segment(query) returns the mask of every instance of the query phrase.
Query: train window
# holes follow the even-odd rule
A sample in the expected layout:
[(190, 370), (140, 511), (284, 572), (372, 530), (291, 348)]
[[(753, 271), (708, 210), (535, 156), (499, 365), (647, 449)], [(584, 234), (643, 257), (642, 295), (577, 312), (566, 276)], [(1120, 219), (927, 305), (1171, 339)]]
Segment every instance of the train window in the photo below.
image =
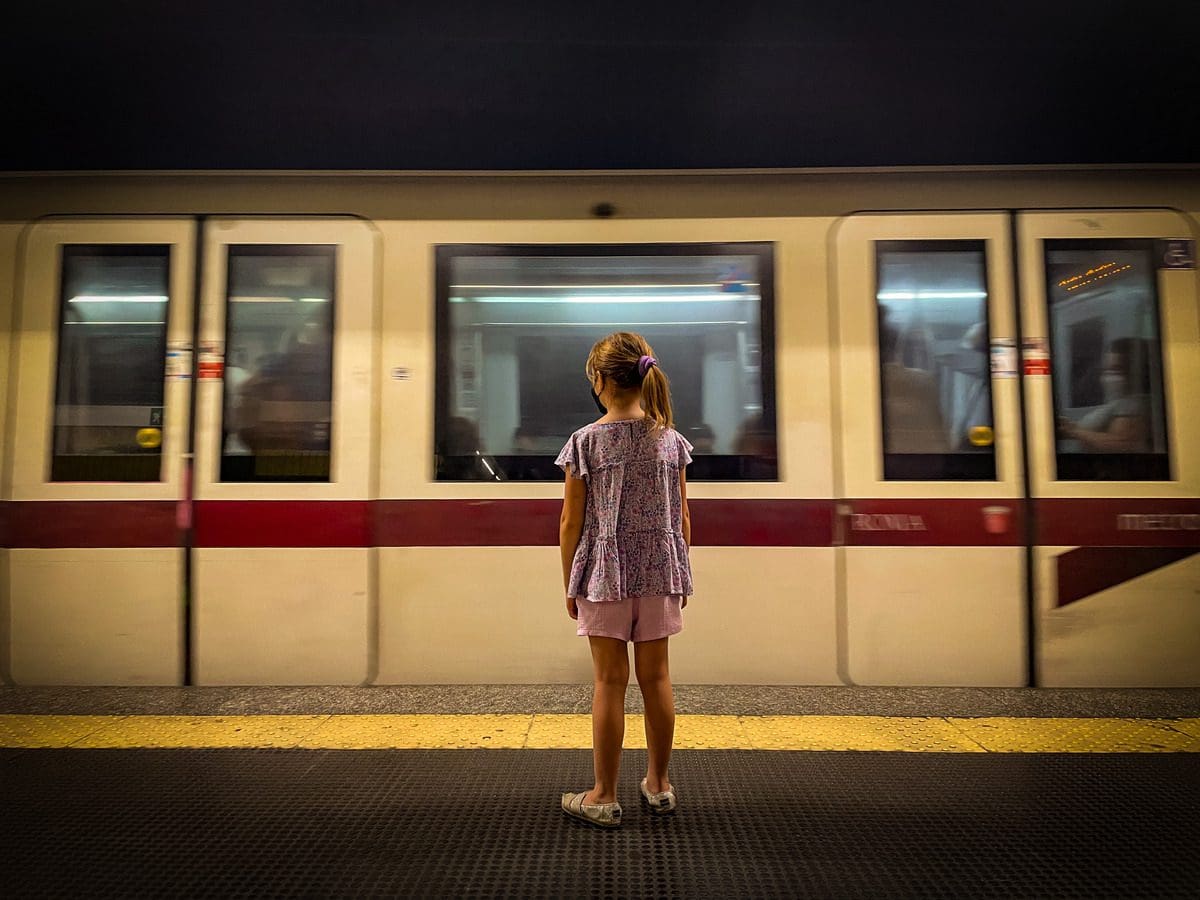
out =
[(1168, 480), (1170, 476), (1156, 278), (1152, 240), (1046, 240), (1044, 246), (1052, 357), (1051, 379), (1056, 423), (1056, 464), (1058, 480)]
[(221, 481), (264, 481), (317, 482), (330, 480), (332, 407), (333, 319), (336, 247), (324, 245), (231, 245), (228, 249), (226, 337), (222, 430)]
[(773, 480), (778, 477), (775, 431), (773, 348), (773, 246), (769, 243), (584, 245), (449, 245), (436, 248), (438, 356), (435, 465), (438, 480), (560, 480), (563, 474), (552, 462), (570, 433), (598, 417), (584, 373), (584, 360), (595, 341), (616, 330), (634, 330), (647, 337), (674, 386), (672, 399), (676, 428), (695, 445), (690, 479)]
[(52, 481), (93, 481), (144, 482), (160, 480), (170, 248), (162, 245), (63, 245), (62, 250), (60, 320), (51, 470)]
[(882, 415), (884, 479), (890, 480), (992, 480), (996, 478), (989, 354), (985, 245), (983, 241), (943, 240), (935, 241), (876, 241), (876, 283)]

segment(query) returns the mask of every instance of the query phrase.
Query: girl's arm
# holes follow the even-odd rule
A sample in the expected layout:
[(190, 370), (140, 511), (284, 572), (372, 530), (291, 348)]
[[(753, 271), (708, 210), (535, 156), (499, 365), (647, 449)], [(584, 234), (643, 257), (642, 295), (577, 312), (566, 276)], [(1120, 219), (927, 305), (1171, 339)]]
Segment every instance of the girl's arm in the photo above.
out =
[(565, 479), (563, 508), (560, 517), (559, 536), (560, 550), (563, 574), (564, 591), (567, 589), (574, 556), (581, 535), (586, 507), (586, 481), (568, 473)]
[[(680, 477), (681, 511), (682, 515), (681, 520), (681, 529), (686, 545), (690, 548), (691, 540), (690, 513), (687, 500), (686, 485), (686, 469), (680, 468)], [(688, 601), (687, 596), (683, 596), (681, 604), (681, 609), (686, 608)]]
[(1072, 427), (1066, 432), (1068, 436), (1077, 439), (1088, 449), (1094, 452), (1108, 452), (1113, 453), (1134, 452), (1148, 446), (1147, 422), (1139, 416), (1118, 416), (1113, 419), (1106, 431), (1093, 431)]
[(681, 467), (679, 476), (680, 482), (680, 486), (682, 517), (682, 533), (686, 544), (690, 549), (691, 541), (690, 514), (687, 500), (686, 483), (686, 470)]

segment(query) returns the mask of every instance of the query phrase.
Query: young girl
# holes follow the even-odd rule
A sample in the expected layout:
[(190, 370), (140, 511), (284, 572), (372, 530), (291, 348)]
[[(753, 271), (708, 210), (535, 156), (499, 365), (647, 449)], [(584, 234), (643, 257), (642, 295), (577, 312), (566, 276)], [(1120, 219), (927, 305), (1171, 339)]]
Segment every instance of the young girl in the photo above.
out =
[(594, 670), (593, 731), (595, 784), (589, 791), (562, 794), (561, 807), (567, 814), (604, 827), (620, 826), (622, 810), (615, 793), (624, 731), (624, 700), (629, 674), (627, 642), (633, 640), (636, 675), (644, 700), (649, 763), (640, 790), (652, 814), (670, 814), (676, 809), (676, 794), (667, 777), (674, 730), (673, 694), (668, 667), (668, 637), (683, 630), (681, 611), (693, 589), (689, 561), (690, 521), (686, 497), (685, 467), (691, 462), (691, 444), (673, 429), (668, 381), (644, 337), (619, 331), (594, 344), (585, 368), (601, 419), (573, 433), (555, 462), (566, 471), (564, 504), (560, 522), (560, 545), (568, 615), (578, 620), (578, 634), (589, 638)]

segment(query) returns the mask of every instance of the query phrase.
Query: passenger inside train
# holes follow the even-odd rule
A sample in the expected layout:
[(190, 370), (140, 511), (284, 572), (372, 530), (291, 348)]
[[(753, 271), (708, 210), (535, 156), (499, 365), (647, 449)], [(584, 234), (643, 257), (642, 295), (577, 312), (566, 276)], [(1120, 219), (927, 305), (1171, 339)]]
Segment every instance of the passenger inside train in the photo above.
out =
[(1063, 446), (1064, 450), (1106, 453), (1133, 453), (1148, 452), (1152, 449), (1149, 423), (1150, 391), (1150, 355), (1146, 340), (1134, 337), (1123, 337), (1112, 341), (1105, 356), (1100, 382), (1103, 390), (1103, 402), (1075, 421), (1062, 415), (1057, 422), (1060, 445), (1073, 441), (1074, 446)]

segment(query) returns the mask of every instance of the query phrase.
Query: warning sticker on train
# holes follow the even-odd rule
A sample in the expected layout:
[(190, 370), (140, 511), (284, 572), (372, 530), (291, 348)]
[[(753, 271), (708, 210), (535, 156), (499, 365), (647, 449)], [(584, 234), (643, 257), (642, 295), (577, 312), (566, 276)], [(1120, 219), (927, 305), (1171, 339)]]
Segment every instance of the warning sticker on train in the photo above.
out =
[(1195, 241), (1191, 239), (1162, 239), (1155, 242), (1156, 255), (1160, 269), (1195, 269)]
[(1017, 357), (1016, 344), (1014, 338), (997, 338), (991, 342), (991, 374), (993, 378), (1015, 378), (1017, 374)]
[(202, 380), (218, 380), (223, 378), (224, 361), (223, 342), (215, 341), (201, 342), (198, 357), (198, 377)]
[(1024, 362), (1024, 375), (1029, 376), (1046, 376), (1050, 374), (1050, 364), (1048, 342), (1045, 337), (1032, 337), (1023, 339), (1022, 347)]

